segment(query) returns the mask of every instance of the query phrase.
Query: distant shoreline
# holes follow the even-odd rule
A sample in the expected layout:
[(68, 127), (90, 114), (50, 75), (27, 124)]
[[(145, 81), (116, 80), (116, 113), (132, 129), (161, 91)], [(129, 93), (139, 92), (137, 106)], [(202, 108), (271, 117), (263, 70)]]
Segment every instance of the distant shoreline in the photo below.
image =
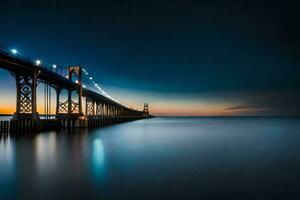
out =
[[(156, 117), (160, 117), (164, 118), (165, 117), (170, 117), (168, 118), (172, 117), (177, 118), (175, 117), (190, 118), (196, 117), (199, 118), (235, 118), (233, 117), (242, 118), (242, 117), (249, 118), (254, 117), (258, 118), (262, 117), (260, 118), (267, 118), (265, 117), (274, 118), (282, 118), (286, 117), (293, 118), (299, 118), (300, 116), (300, 115), (292, 115), (272, 116), (268, 115), (264, 116), (161, 116), (157, 115)], [(13, 116), (13, 114), (0, 114), (0, 118), (2, 116)], [(44, 114), (40, 114), (40, 116), (44, 116)]]
[(0, 116), (13, 116), (13, 114), (0, 114)]
[(267, 116), (157, 116), (155, 117), (168, 118), (173, 118), (171, 117), (176, 118), (299, 118), (300, 116), (300, 115), (293, 115), (287, 116), (289, 115), (277, 116), (271, 116), (265, 115)]

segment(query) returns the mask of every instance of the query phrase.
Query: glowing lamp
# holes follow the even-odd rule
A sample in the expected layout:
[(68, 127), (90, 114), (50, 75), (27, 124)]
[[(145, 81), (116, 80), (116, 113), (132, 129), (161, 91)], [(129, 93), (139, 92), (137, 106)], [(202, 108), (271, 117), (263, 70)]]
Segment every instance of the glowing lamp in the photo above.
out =
[(38, 67), (41, 63), (41, 61), (40, 60), (36, 60), (35, 62)]
[(17, 54), (19, 52), (15, 49), (13, 49), (10, 51), (14, 54)]

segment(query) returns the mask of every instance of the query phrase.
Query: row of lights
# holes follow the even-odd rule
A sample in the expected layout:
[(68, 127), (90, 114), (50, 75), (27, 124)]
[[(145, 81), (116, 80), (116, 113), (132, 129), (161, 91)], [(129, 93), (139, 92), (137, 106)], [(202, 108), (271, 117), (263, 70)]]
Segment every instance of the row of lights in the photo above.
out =
[(93, 82), (94, 86), (99, 90), (101, 94), (110, 99), (120, 104), (121, 104), (119, 101), (113, 98), (104, 91), (98, 84), (98, 83), (95, 82), (92, 76), (89, 76), (88, 75), (90, 74), (86, 71), (88, 70), (82, 69), (82, 70), (86, 76), (88, 76), (88, 79), (89, 77), (89, 80)]
[[(11, 52), (15, 55), (19, 54), (18, 53), (18, 50), (16, 49), (11, 49)], [(35, 63), (37, 66), (40, 66), (42, 62), (40, 61), (42, 60), (36, 60)], [(52, 67), (53, 69), (57, 69), (57, 65), (55, 64), (53, 64)], [(79, 82), (78, 80), (75, 81), (77, 85)], [(68, 80), (68, 75), (66, 77)], [(85, 85), (82, 86), (85, 88)]]
[[(119, 101), (111, 97), (103, 90), (101, 88), (93, 79), (90, 75), (89, 80), (91, 80), (92, 81), (94, 85), (101, 93), (101, 94), (110, 99), (120, 104), (122, 104)], [(16, 55), (18, 54), (18, 50), (16, 49), (11, 49), (11, 53), (14, 53), (12, 54)], [(42, 64), (41, 60), (36, 60), (35, 63), (38, 67), (39, 66)], [(85, 74), (86, 75), (88, 76), (89, 75), (88, 72), (84, 69), (82, 69)], [(57, 67), (58, 66), (54, 64), (52, 65), (53, 69), (56, 69)], [(77, 84), (80, 82), (77, 80), (74, 82)], [(81, 86), (84, 88), (86, 88), (86, 86), (84, 85)], [(66, 76), (67, 80), (69, 78), (68, 75)]]
[[(17, 55), (18, 54), (18, 50), (16, 49), (12, 49), (10, 50), (12, 54)], [(36, 60), (35, 63), (37, 66), (41, 65), (42, 61), (41, 63), (41, 60)], [(55, 70), (57, 67), (57, 65), (53, 64), (52, 66)]]

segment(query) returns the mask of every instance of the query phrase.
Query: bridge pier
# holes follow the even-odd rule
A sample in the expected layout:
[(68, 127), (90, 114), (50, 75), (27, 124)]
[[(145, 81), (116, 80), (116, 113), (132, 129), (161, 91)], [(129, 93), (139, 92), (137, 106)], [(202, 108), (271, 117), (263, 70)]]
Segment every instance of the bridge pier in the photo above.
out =
[(16, 86), (16, 111), (14, 115), (14, 119), (22, 119), (24, 118), (29, 119), (27, 118), (34, 119), (38, 119), (37, 107), (36, 92), (37, 82), (37, 78), (38, 72), (34, 72), (31, 74), (22, 75), (18, 74), (15, 74)]
[[(85, 122), (83, 117), (84, 115), (82, 111), (82, 86), (81, 79), (82, 71), (81, 67), (77, 66), (74, 67), (69, 67), (69, 69), (68, 78), (71, 82), (73, 77), (75, 77), (77, 82), (78, 87), (75, 89), (68, 89), (68, 97), (66, 101), (64, 102), (60, 102), (60, 98), (61, 88), (57, 88), (56, 91), (57, 95), (56, 104), (56, 118), (61, 121), (61, 124), (62, 128), (69, 128), (86, 127)], [(73, 101), (72, 96), (73, 92), (77, 92), (78, 97), (77, 99)]]
[(37, 101), (36, 97), (37, 77), (39, 73), (38, 71), (34, 71), (30, 73), (24, 73), (20, 74), (15, 72), (14, 75), (16, 82), (16, 111), (11, 121), (10, 131), (14, 132), (25, 131), (23, 132), (32, 131), (38, 131), (40, 128), (40, 123), (39, 116), (37, 110)]

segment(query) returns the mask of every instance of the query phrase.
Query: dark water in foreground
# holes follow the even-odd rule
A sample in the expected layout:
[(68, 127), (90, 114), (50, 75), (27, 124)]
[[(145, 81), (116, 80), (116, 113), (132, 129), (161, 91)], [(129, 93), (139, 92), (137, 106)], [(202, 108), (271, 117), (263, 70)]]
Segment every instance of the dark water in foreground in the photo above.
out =
[(72, 134), (64, 132), (47, 132), (30, 137), (0, 138), (0, 199), (79, 199), (209, 199), (214, 198), (225, 199), (300, 199), (300, 119), (292, 118), (156, 118), (145, 120), (141, 120), (89, 131), (82, 130)]

